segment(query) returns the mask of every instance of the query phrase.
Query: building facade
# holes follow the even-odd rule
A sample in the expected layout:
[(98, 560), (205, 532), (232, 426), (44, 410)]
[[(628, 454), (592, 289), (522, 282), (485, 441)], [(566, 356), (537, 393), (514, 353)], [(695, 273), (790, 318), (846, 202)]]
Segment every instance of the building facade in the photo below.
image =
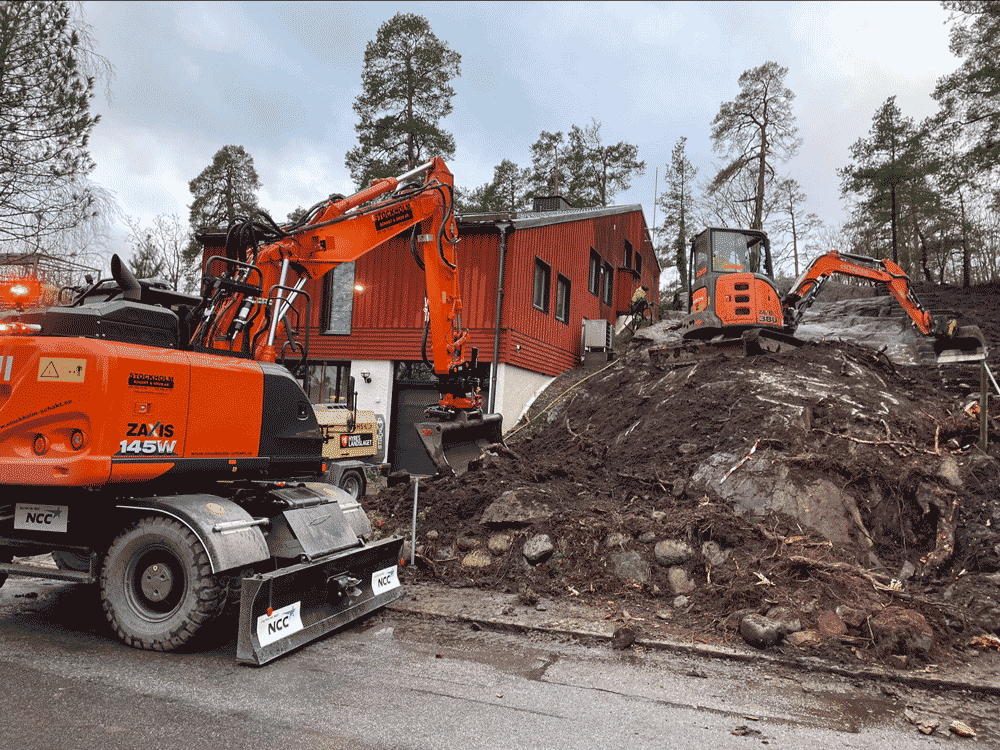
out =
[[(648, 285), (650, 304), (656, 309), (660, 271), (640, 205), (585, 209), (558, 208), (553, 210), (458, 217), (462, 327), (469, 331), (468, 346), (477, 347), (486, 409), (503, 414), (505, 429), (510, 429), (556, 376), (580, 363), (588, 347), (610, 346), (613, 326), (628, 310), (633, 293), (639, 285)], [(423, 408), (437, 400), (432, 374), (423, 358), (425, 280), (410, 251), (409, 232), (390, 239), (352, 263), (341, 264), (322, 279), (305, 284), (312, 301), (309, 353), (304, 385), (313, 403), (344, 401), (353, 376), (359, 407), (384, 416), (386, 461), (415, 473), (431, 473), (412, 424), (423, 419)], [(206, 257), (223, 253), (225, 232), (200, 232)], [(535, 207), (547, 207), (540, 198)]]

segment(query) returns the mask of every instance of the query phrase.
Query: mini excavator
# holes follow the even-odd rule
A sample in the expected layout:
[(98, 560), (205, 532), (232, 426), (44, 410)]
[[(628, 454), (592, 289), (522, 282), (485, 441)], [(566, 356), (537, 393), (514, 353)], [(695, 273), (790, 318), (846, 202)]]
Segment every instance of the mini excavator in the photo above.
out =
[[(67, 305), (38, 307), (31, 280), (8, 279), (0, 294), (9, 310), (0, 313), (0, 585), (10, 573), (98, 585), (107, 621), (125, 644), (165, 652), (193, 643), (230, 604), (239, 608), (237, 660), (258, 666), (399, 598), (402, 538), (373, 539), (368, 519), (358, 501), (324, 479), (323, 432), (303, 389), (290, 371), (307, 357), (309, 299), (303, 287), (338, 264), (357, 259), (391, 237), (410, 229), (411, 248), (427, 280), (427, 333), (441, 393), (417, 429), (440, 473), (453, 473), (449, 448), (501, 444), (501, 415), (483, 414), (474, 348), (467, 357), (458, 285), (452, 174), (438, 158), (398, 177), (379, 180), (352, 197), (334, 196), (315, 205), (297, 222), (280, 226), (263, 213), (229, 229), (225, 255), (209, 259), (199, 295), (179, 294), (161, 283), (138, 279), (116, 255), (111, 262), (112, 276), (76, 291)], [(13, 560), (52, 552), (57, 568)]]
[(707, 228), (693, 239), (690, 253), (688, 299), (688, 314), (679, 326), (680, 333), (689, 344), (676, 350), (671, 356), (687, 358), (699, 351), (690, 342), (709, 344), (707, 349), (742, 348), (749, 355), (797, 347), (805, 343), (793, 336), (804, 313), (813, 303), (826, 281), (835, 274), (883, 285), (897, 301), (920, 333), (932, 339), (937, 363), (980, 361), (985, 358), (985, 340), (978, 326), (960, 326), (954, 314), (933, 314), (924, 307), (917, 298), (904, 271), (893, 261), (831, 251), (815, 259), (784, 296), (779, 293), (774, 282), (770, 244), (766, 233), (756, 230), (725, 228)]

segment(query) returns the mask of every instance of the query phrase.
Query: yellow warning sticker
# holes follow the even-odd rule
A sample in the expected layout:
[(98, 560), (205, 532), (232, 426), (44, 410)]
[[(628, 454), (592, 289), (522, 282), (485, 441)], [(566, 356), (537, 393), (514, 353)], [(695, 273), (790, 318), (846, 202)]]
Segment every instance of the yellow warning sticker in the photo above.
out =
[(85, 381), (86, 359), (70, 358), (42, 357), (39, 362), (37, 381), (42, 382), (81, 383)]

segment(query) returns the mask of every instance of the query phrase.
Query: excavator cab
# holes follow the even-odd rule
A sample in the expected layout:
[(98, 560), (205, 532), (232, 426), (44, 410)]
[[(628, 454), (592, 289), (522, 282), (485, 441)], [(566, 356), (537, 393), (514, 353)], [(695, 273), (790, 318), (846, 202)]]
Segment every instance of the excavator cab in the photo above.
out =
[(751, 329), (783, 330), (781, 302), (772, 280), (773, 272), (769, 240), (764, 232), (756, 230), (721, 228), (707, 228), (692, 240), (689, 268), (688, 303), (689, 314), (682, 325), (681, 332), (686, 339), (711, 339), (717, 337), (739, 337), (742, 332)]

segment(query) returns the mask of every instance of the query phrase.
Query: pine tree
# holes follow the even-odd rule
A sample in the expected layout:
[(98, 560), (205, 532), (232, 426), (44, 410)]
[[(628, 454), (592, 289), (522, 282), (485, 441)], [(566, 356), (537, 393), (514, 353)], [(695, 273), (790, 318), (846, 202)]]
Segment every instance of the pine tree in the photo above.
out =
[(89, 112), (96, 78), (87, 70), (108, 65), (94, 53), (86, 25), (74, 18), (69, 2), (0, 2), (0, 133), (0, 241), (31, 242), (72, 229), (93, 218), (99, 207), (87, 178), (95, 166), (88, 149), (89, 136), (100, 117)]
[(440, 127), (441, 120), (451, 112), (454, 93), (449, 81), (460, 75), (461, 56), (434, 35), (426, 18), (410, 13), (398, 13), (379, 28), (375, 40), (368, 43), (364, 56), (362, 76), (362, 92), (355, 100), (353, 107), (360, 119), (355, 128), (359, 144), (346, 155), (345, 163), (360, 190), (374, 179), (398, 175), (435, 156), (450, 159), (455, 155), (454, 137)]
[(795, 94), (783, 84), (789, 70), (772, 61), (745, 72), (739, 78), (740, 92), (734, 101), (723, 103), (712, 124), (713, 149), (729, 157), (729, 162), (719, 171), (710, 184), (710, 191), (714, 192), (743, 173), (751, 173), (755, 179), (751, 228), (763, 229), (765, 196), (768, 186), (777, 177), (776, 163), (786, 161), (796, 153), (800, 144), (791, 105)]
[(685, 151), (687, 138), (682, 136), (674, 146), (665, 176), (667, 190), (660, 196), (659, 203), (666, 213), (663, 227), (668, 237), (672, 238), (666, 250), (672, 250), (673, 260), (669, 256), (660, 258), (664, 265), (675, 265), (678, 271), (681, 288), (687, 288), (687, 261), (688, 221), (692, 211), (694, 180), (698, 170), (690, 163)]
[(229, 227), (239, 218), (249, 218), (258, 208), (256, 192), (261, 185), (252, 157), (240, 146), (227, 145), (221, 148), (214, 156), (211, 164), (189, 183), (189, 189), (194, 199), (190, 207), (190, 223), (193, 230), (207, 226), (218, 226)]

